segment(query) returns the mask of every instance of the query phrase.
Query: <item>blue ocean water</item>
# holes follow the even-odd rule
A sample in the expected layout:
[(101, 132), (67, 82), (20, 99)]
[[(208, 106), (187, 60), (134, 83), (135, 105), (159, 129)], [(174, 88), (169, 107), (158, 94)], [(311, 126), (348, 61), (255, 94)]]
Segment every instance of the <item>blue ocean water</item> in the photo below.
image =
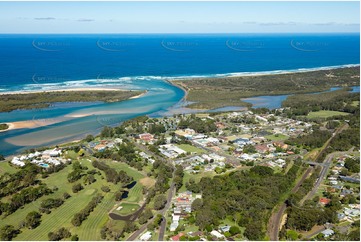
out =
[(91, 80), (126, 77), (162, 77), (215, 75), (220, 74), (259, 72), (293, 70), (353, 64), (359, 64), (360, 43), (360, 34), (242, 34), (182, 35), (178, 34), (168, 35), (155, 34), (151, 35), (132, 35), (0, 35), (0, 89), (6, 90), (51, 88), (50, 83), (65, 83), (72, 86), (99, 85), (95, 82), (84, 82), (84, 80)]
[(118, 103), (98, 103), (58, 105), (45, 109), (27, 110), (19, 110), (8, 113), (0, 113), (0, 122), (33, 121), (34, 125), (30, 128), (17, 129), (0, 133), (0, 153), (7, 155), (29, 148), (43, 146), (80, 138), (89, 133), (97, 134), (105, 125), (113, 125), (130, 118), (144, 114), (161, 113), (177, 103), (182, 99), (184, 92), (164, 81), (168, 79), (209, 76), (213, 77), (260, 73), (277, 73), (357, 65), (360, 63), (360, 34), (201, 34), (154, 34), (150, 35), (136, 34), (127, 35), (0, 35), (0, 92), (46, 90), (80, 87), (113, 87), (134, 90), (148, 90), (147, 94), (137, 99), (133, 99)]

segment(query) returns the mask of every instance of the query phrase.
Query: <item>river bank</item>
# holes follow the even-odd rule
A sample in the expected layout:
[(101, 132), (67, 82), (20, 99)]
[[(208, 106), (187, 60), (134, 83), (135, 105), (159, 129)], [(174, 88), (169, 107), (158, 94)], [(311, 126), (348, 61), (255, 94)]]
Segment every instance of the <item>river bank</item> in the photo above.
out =
[(171, 80), (170, 82), (182, 89), (187, 93), (184, 100), (191, 103), (187, 108), (202, 109), (212, 109), (221, 108), (229, 106), (239, 106), (252, 107), (250, 103), (245, 101), (246, 98), (253, 98), (265, 96), (274, 96), (294, 94), (301, 94), (323, 92), (335, 87), (350, 87), (359, 85), (360, 71), (360, 66), (351, 66), (353, 67), (331, 68), (320, 70), (304, 71), (283, 73), (277, 73), (269, 75), (260, 74), (250, 75), (239, 75), (235, 76), (182, 79)]

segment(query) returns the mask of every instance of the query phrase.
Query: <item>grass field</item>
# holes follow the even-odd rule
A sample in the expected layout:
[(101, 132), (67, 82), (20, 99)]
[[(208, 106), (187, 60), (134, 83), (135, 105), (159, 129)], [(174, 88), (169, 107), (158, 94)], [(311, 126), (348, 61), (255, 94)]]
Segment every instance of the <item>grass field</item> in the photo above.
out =
[(17, 170), (18, 169), (12, 166), (7, 162), (6, 161), (2, 161), (1, 163), (0, 161), (0, 175), (1, 175), (7, 172), (11, 174), (11, 173), (15, 173)]
[(123, 208), (119, 210), (115, 210), (112, 212), (122, 215), (128, 215), (133, 213), (139, 209), (141, 207), (137, 204), (135, 204), (123, 202), (118, 206), (120, 206)]
[(179, 148), (184, 150), (184, 151), (192, 153), (193, 152), (197, 153), (198, 154), (202, 154), (206, 152), (204, 150), (193, 146), (188, 144), (181, 144), (176, 146), (179, 147)]
[[(0, 218), (0, 227), (7, 224), (11, 224), (18, 228), (19, 223), (24, 220), (27, 214), (32, 211), (38, 211), (41, 201), (50, 198), (62, 198), (63, 192), (68, 192), (71, 196), (69, 199), (65, 200), (64, 204), (59, 207), (52, 210), (50, 214), (42, 214), (41, 223), (38, 227), (32, 230), (23, 228), (22, 231), (14, 240), (48, 240), (48, 233), (56, 231), (61, 227), (68, 228), (72, 234), (77, 234), (80, 240), (101, 240), (100, 235), (101, 228), (110, 221), (108, 213), (115, 205), (114, 193), (120, 188), (121, 184), (115, 184), (106, 182), (106, 180), (101, 178), (105, 174), (99, 175), (95, 174), (96, 182), (89, 185), (84, 185), (81, 178), (79, 182), (83, 183), (84, 189), (74, 195), (71, 190), (74, 183), (67, 182), (67, 174), (72, 171), (72, 165), (66, 167), (62, 170), (54, 174), (50, 174), (48, 178), (41, 180), (51, 188), (57, 187), (56, 191), (50, 195), (44, 196), (18, 210), (14, 213), (5, 218)], [(142, 186), (139, 181), (144, 175), (124, 163), (106, 161), (106, 163), (118, 170), (123, 170), (133, 177), (137, 183), (134, 187), (129, 190), (128, 198), (123, 200), (136, 203), (140, 202), (143, 197), (142, 192)], [(71, 223), (73, 216), (84, 208), (97, 193), (101, 193), (104, 197), (100, 204), (90, 214), (80, 227), (74, 227)], [(90, 170), (94, 168), (87, 159), (80, 160), (82, 165), (87, 166)], [(103, 185), (109, 186), (111, 192), (105, 193), (100, 190)], [(132, 209), (130, 205), (124, 209)], [(133, 207), (138, 207), (140, 206), (132, 204)]]
[(353, 101), (351, 105), (355, 107), (359, 106), (360, 102), (361, 101)]
[(264, 137), (272, 141), (283, 141), (289, 138), (288, 137), (288, 136), (281, 134), (277, 134), (273, 135), (268, 135)]
[(336, 111), (332, 111), (322, 110), (323, 111), (311, 112), (307, 115), (307, 118), (313, 119), (320, 118), (328, 118), (334, 116), (342, 115), (344, 116), (349, 115), (349, 113)]

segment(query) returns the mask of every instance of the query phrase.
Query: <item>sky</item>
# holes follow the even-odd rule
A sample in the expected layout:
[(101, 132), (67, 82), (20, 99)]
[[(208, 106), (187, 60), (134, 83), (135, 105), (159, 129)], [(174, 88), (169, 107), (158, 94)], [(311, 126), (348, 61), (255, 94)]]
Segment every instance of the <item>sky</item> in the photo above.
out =
[(295, 33), (356, 32), (360, 31), (360, 1), (346, 2), (338, 2), (0, 2), (0, 33)]

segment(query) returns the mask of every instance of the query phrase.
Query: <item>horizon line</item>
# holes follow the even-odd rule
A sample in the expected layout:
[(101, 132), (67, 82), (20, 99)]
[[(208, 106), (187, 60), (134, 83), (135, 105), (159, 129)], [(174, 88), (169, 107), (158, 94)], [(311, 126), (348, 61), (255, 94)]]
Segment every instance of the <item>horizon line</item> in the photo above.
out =
[(241, 32), (243, 33), (235, 32), (209, 32), (211, 33), (204, 32), (206, 33), (199, 32), (201, 33), (195, 32), (186, 32), (182, 33), (172, 32), (171, 33), (167, 32), (157, 32), (153, 33), (143, 32), (145, 33), (140, 32), (132, 33), (127, 32), (121, 33), (109, 32), (106, 32), (102, 33), (0, 33), (0, 35), (9, 35), (11, 34), (16, 35), (39, 34), (59, 35), (60, 34), (71, 34), (78, 35), (87, 34), (91, 35), (104, 34), (128, 34), (126, 35), (137, 34), (149, 35), (156, 34), (193, 34), (206, 35), (206, 34), (210, 35), (215, 34), (213, 35), (222, 34), (360, 34), (360, 32)]

